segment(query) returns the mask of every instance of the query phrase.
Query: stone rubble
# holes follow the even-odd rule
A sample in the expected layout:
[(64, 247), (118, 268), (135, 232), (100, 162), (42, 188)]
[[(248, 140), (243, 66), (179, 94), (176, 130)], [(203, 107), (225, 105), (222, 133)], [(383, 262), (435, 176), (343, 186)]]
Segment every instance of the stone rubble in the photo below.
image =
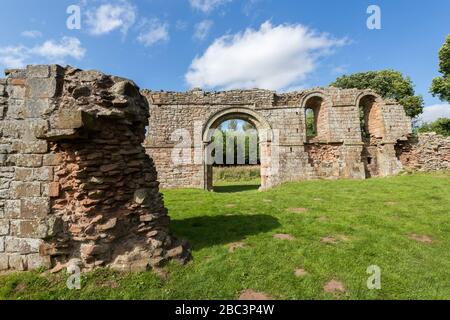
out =
[(83, 71), (69, 67), (52, 66), (29, 66), (24, 70), (10, 70), (6, 72), (8, 78), (0, 80), (1, 135), (0, 140), (0, 270), (28, 270), (40, 267), (50, 268), (59, 265), (67, 265), (68, 261), (76, 262), (84, 270), (105, 266), (124, 271), (140, 271), (159, 267), (172, 258), (185, 263), (190, 257), (187, 243), (176, 240), (169, 232), (169, 217), (159, 190), (157, 175), (153, 161), (146, 153), (142, 145), (149, 116), (148, 103), (134, 83), (126, 79), (105, 75), (96, 71)]

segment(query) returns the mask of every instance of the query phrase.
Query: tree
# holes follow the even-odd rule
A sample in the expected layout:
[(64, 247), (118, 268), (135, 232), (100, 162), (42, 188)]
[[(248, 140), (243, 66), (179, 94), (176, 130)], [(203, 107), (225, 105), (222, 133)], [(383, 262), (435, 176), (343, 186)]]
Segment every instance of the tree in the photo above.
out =
[(430, 123), (425, 123), (421, 125), (418, 129), (418, 132), (434, 132), (441, 135), (446, 136), (450, 136), (450, 118), (440, 118), (434, 122)]
[(382, 70), (380, 71), (372, 71), (360, 73), (356, 73), (351, 75), (345, 75), (336, 79), (337, 80), (330, 85), (344, 89), (358, 88), (356, 89), (372, 89), (384, 98), (389, 98), (397, 100), (405, 108), (406, 114), (412, 118), (416, 117), (422, 113), (424, 104), (422, 96), (415, 96), (414, 85), (409, 77), (404, 77), (402, 73), (392, 70)]
[(238, 126), (238, 121), (233, 119), (234, 120), (229, 120), (227, 125), (227, 129), (231, 131), (236, 131)]
[(439, 65), (440, 67), (439, 72), (442, 73), (442, 77), (437, 77), (433, 79), (432, 84), (430, 91), (433, 95), (433, 96), (437, 96), (440, 100), (450, 102), (450, 35), (448, 35), (444, 44), (439, 52), (439, 61), (440, 61)]

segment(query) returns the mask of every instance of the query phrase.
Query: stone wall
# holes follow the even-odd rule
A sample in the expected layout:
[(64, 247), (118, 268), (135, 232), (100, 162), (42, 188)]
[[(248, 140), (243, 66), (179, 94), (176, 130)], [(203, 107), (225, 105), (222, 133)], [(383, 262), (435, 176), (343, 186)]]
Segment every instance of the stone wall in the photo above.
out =
[(424, 133), (417, 136), (410, 137), (407, 141), (400, 141), (396, 146), (396, 153), (398, 158), (406, 169), (417, 171), (425, 171), (448, 170), (450, 169), (450, 137), (445, 137), (432, 133)]
[(172, 237), (168, 229), (169, 218), (160, 193), (154, 163), (142, 146), (148, 121), (149, 109), (146, 99), (142, 97), (137, 86), (129, 80), (105, 75), (95, 71), (83, 71), (69, 67), (65, 68), (54, 66), (30, 66), (23, 70), (8, 70), (6, 79), (0, 79), (0, 161), (0, 270), (25, 270), (66, 264), (70, 261), (85, 269), (107, 266), (120, 270), (144, 270), (158, 267), (172, 257), (184, 263), (189, 257), (189, 253), (185, 244)]
[[(371, 90), (341, 89), (330, 87), (280, 94), (266, 90), (236, 90), (221, 92), (207, 92), (197, 89), (183, 93), (142, 91), (150, 103), (150, 121), (149, 134), (143, 145), (154, 159), (162, 187), (191, 187), (211, 189), (211, 168), (207, 164), (207, 149), (211, 141), (208, 133), (226, 120), (233, 118), (246, 120), (254, 125), (260, 134), (262, 188), (266, 189), (286, 181), (320, 178), (347, 178), (362, 179), (373, 176), (385, 176), (395, 174), (402, 170), (402, 165), (395, 155), (395, 146), (398, 141), (405, 140), (411, 133), (411, 121), (406, 115), (403, 108), (394, 101), (383, 99)], [(308, 108), (314, 110), (316, 122), (317, 136), (307, 138), (305, 112)], [(173, 150), (192, 155), (189, 161), (181, 163), (173, 161)], [(360, 111), (364, 112), (366, 127), (361, 128)], [(174, 133), (180, 131), (190, 138), (186, 139)]]

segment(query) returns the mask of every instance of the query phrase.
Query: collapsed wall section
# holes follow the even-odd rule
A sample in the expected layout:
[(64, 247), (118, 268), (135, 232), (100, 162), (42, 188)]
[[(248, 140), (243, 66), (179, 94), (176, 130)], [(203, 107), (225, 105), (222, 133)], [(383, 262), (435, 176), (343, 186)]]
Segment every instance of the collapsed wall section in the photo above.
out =
[(7, 73), (8, 77), (1, 82), (3, 117), (1, 121), (1, 162), (0, 172), (2, 180), (0, 222), (0, 269), (25, 270), (66, 264), (70, 261), (87, 270), (100, 266), (108, 266), (119, 270), (134, 271), (159, 267), (172, 257), (184, 263), (189, 257), (188, 245), (172, 237), (168, 228), (170, 220), (161, 195), (154, 164), (142, 146), (148, 121), (148, 105), (133, 82), (122, 78), (109, 76), (95, 71), (83, 71), (69, 67), (49, 66), (30, 66), (25, 70), (12, 70)]
[(405, 169), (416, 171), (421, 171), (428, 172), (426, 171), (450, 170), (450, 137), (446, 137), (433, 133), (422, 133), (417, 136), (411, 136), (407, 141), (400, 141), (396, 144), (395, 149), (397, 157)]

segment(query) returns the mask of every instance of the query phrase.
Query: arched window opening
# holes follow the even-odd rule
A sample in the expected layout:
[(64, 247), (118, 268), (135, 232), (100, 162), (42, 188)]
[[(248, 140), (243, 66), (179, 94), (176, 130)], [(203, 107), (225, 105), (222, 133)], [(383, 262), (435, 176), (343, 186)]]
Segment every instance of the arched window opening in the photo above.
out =
[(322, 108), (323, 102), (323, 98), (315, 96), (308, 99), (305, 104), (305, 114), (306, 138), (312, 138), (324, 136), (326, 128), (324, 128), (325, 122), (325, 113), (323, 107)]
[(314, 111), (312, 108), (307, 108), (305, 109), (306, 129), (306, 135), (308, 138), (312, 138), (316, 136), (317, 135), (316, 118)]
[(374, 139), (382, 138), (384, 133), (384, 126), (381, 113), (380, 107), (377, 102), (375, 96), (371, 95), (368, 95), (361, 98), (359, 105), (359, 110), (360, 126), (361, 130), (362, 138), (364, 142), (369, 142)]

